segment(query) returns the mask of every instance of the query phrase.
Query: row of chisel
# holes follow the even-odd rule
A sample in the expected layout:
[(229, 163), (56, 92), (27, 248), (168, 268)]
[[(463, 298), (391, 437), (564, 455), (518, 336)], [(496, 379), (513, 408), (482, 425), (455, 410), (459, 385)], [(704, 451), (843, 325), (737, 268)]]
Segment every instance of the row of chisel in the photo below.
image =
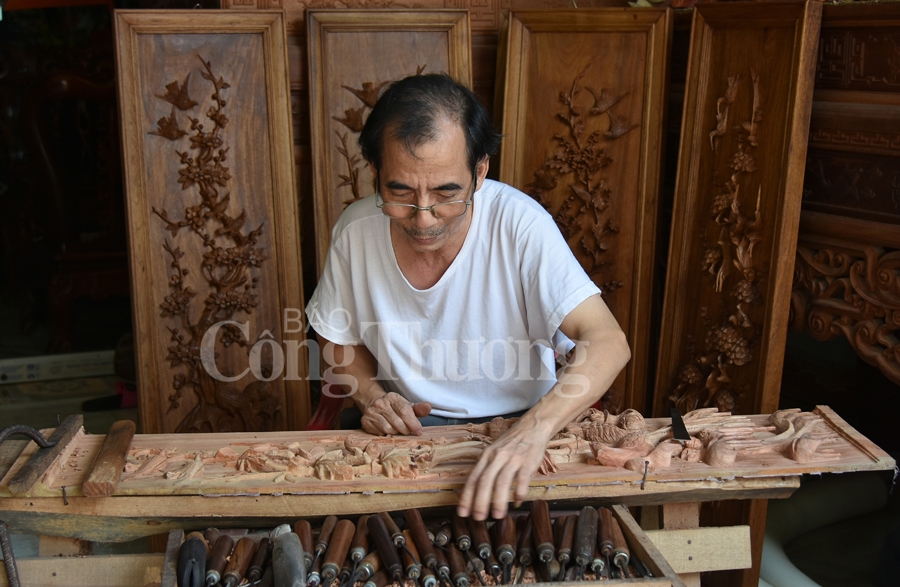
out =
[(577, 513), (555, 515), (555, 521), (546, 502), (540, 499), (530, 503), (530, 511), (491, 522), (479, 521), (454, 515), (449, 520), (426, 523), (418, 509), (410, 509), (398, 520), (386, 513), (360, 516), (356, 522), (327, 515), (315, 539), (310, 522), (301, 519), (291, 527), (285, 523), (258, 540), (245, 535), (235, 543), (233, 536), (214, 529), (189, 534), (180, 548), (177, 565), (178, 587), (236, 587), (240, 585), (286, 587), (386, 587), (394, 582), (402, 586), (408, 581), (416, 587), (469, 587), (473, 580), (481, 585), (517, 584), (526, 578), (528, 582), (618, 579), (653, 576), (641, 560), (632, 557), (617, 519), (605, 508), (584, 507)]

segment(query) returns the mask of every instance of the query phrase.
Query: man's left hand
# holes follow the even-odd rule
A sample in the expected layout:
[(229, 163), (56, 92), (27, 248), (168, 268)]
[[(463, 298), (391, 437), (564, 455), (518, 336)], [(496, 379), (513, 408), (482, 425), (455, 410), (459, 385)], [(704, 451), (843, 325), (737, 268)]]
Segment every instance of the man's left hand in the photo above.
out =
[(461, 494), (457, 511), (463, 518), (470, 515), (477, 520), (485, 520), (489, 512), (494, 519), (500, 519), (506, 515), (511, 487), (514, 481), (516, 487), (514, 499), (517, 505), (526, 499), (531, 477), (541, 464), (550, 438), (540, 431), (533, 419), (526, 414), (511, 428), (487, 447), (470, 474)]

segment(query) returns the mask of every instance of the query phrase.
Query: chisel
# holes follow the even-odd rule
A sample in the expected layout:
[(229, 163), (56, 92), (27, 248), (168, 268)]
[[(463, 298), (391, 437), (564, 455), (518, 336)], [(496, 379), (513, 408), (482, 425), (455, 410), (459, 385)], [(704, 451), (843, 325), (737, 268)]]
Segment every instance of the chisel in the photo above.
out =
[(405, 539), (399, 527), (394, 519), (386, 512), (380, 512), (379, 514), (389, 534), (391, 539), (398, 548), (402, 548), (405, 544)]
[(417, 585), (422, 572), (419, 555), (416, 548), (412, 534), (408, 529), (403, 531), (405, 543), (403, 554), (404, 567), (406, 576), (412, 580)]
[(448, 549), (448, 558), (454, 587), (469, 587), (468, 575), (462, 553), (456, 545), (451, 544)]
[(321, 575), (323, 587), (329, 587), (338, 576), (344, 562), (347, 557), (350, 545), (355, 532), (355, 526), (353, 522), (347, 519), (343, 519), (338, 521), (333, 530), (326, 552), (322, 566)]
[(232, 553), (225, 568), (224, 573), (220, 582), (223, 587), (236, 587), (246, 575), (247, 571), (256, 549), (256, 542), (251, 538), (244, 536), (239, 540)]
[(452, 580), (450, 574), (450, 568), (446, 553), (453, 544), (451, 540), (446, 549), (439, 549), (435, 550), (435, 555), (437, 560), (436, 567), (436, 571), (438, 578), (442, 585), (446, 585), (448, 587), (452, 587)]
[(383, 568), (381, 557), (376, 550), (371, 551), (359, 563), (353, 577), (351, 584), (354, 584), (361, 581), (366, 581)]
[(382, 569), (366, 581), (363, 585), (363, 587), (386, 587), (391, 583), (391, 579), (386, 570)]
[(526, 567), (532, 564), (533, 560), (533, 542), (531, 517), (529, 513), (528, 515), (517, 518), (516, 523), (518, 537), (517, 554), (519, 564), (515, 575), (514, 584), (519, 584), (524, 573)]
[(330, 539), (338, 520), (335, 515), (328, 515), (325, 519), (320, 530), (314, 546), (315, 554), (312, 566), (308, 568), (309, 576), (309, 582), (311, 587), (316, 587), (321, 583), (320, 562), (327, 549)]
[(496, 521), (492, 529), (494, 537), (494, 550), (497, 558), (502, 566), (502, 583), (507, 585), (510, 581), (510, 577), (513, 564), (515, 560), (516, 553), (515, 549), (516, 545), (516, 524), (508, 513), (504, 518)]
[(418, 509), (409, 509), (405, 514), (405, 518), (407, 526), (420, 557), (420, 562), (425, 566), (434, 569), (437, 562), (432, 541), (428, 536), (428, 532), (420, 513)]
[(575, 564), (578, 566), (578, 579), (583, 578), (586, 567), (593, 561), (593, 555), (597, 540), (597, 530), (598, 514), (596, 509), (586, 506), (581, 511), (578, 516), (573, 547)]
[(453, 531), (451, 525), (444, 523), (435, 535), (434, 544), (440, 547), (444, 547), (448, 545), (453, 538)]
[(186, 538), (179, 550), (177, 565), (177, 587), (201, 587), (205, 584), (206, 572), (206, 557), (208, 546), (202, 535), (196, 532), (192, 532)]
[(605, 569), (607, 573), (610, 571), (610, 557), (613, 553), (614, 541), (612, 530), (612, 516), (611, 511), (607, 508), (601, 506), (598, 510), (600, 524), (598, 534), (599, 547), (601, 555), (605, 557), (606, 561)]
[(613, 559), (613, 564), (620, 569), (624, 578), (627, 578), (627, 568), (630, 558), (630, 552), (617, 519), (612, 518), (612, 523), (613, 549), (612, 553)]
[(422, 572), (421, 579), (422, 587), (437, 587), (438, 582), (436, 577), (432, 569), (431, 569), (426, 566), (422, 566)]
[(557, 558), (560, 568), (559, 573), (556, 577), (556, 581), (562, 581), (566, 571), (567, 566), (571, 558), (572, 548), (574, 541), (574, 533), (577, 520), (577, 515), (572, 515), (562, 516), (556, 519), (555, 528), (556, 552)]
[(543, 563), (543, 567), (545, 572), (545, 580), (549, 582), (551, 580), (550, 565), (554, 558), (555, 553), (554, 551), (553, 534), (548, 505), (544, 500), (536, 500), (531, 503), (531, 514), (533, 541), (537, 560)]
[[(472, 543), (469, 526), (466, 519), (461, 517), (454, 513), (451, 519), (451, 525), (456, 546), (469, 560), (473, 567), (473, 571), (480, 584), (484, 586), (484, 582), (476, 565), (471, 553)], [(448, 559), (451, 557), (448, 553)]]
[(232, 537), (226, 534), (220, 534), (213, 547), (209, 561), (207, 562), (206, 577), (206, 586), (211, 587), (219, 583), (223, 571), (227, 562), (227, 558), (231, 553), (234, 543)]
[(384, 521), (380, 515), (371, 515), (367, 521), (370, 539), (379, 553), (385, 570), (388, 577), (400, 584), (402, 580), (403, 568), (397, 548), (392, 540)]
[(478, 557), (483, 561), (485, 566), (494, 578), (495, 582), (499, 584), (501, 580), (499, 569), (499, 565), (494, 559), (491, 542), (485, 521), (480, 521), (470, 518), (468, 519), (472, 542), (472, 547), (475, 551)]
[(309, 570), (313, 568), (313, 554), (314, 550), (313, 545), (313, 536), (311, 524), (308, 520), (302, 519), (296, 522), (293, 529), (300, 539), (304, 554), (306, 568)]
[(271, 540), (267, 537), (263, 537), (259, 542), (257, 548), (256, 553), (247, 571), (247, 575), (248, 581), (251, 585), (257, 582), (263, 574), (266, 567), (266, 563), (270, 553), (271, 547)]

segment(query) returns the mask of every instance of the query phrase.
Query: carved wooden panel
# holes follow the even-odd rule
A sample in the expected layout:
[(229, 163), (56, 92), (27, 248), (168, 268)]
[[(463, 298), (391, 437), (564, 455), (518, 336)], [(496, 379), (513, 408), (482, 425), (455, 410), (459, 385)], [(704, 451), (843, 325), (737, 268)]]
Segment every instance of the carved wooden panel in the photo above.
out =
[(706, 405), (745, 414), (777, 407), (790, 300), (790, 287), (799, 218), (801, 188), (811, 103), (815, 56), (821, 11), (819, 3), (786, 3), (698, 4), (695, 8), (664, 305), (654, 409), (661, 414), (672, 400), (683, 412)]
[(282, 12), (259, 13), (122, 11), (116, 13), (117, 52), (131, 256), (135, 333), (142, 429), (148, 433), (277, 430), (302, 427), (310, 414), (305, 364), (288, 339), (303, 337), (302, 326), (296, 319), (303, 302), (291, 134), (284, 20)]
[(817, 340), (826, 340), (840, 336), (845, 337), (861, 358), (880, 369), (888, 378), (900, 385), (900, 231), (895, 224), (887, 224), (858, 219), (842, 218), (838, 222), (833, 216), (812, 212), (803, 212), (795, 266), (791, 324), (794, 330), (807, 330)]
[(357, 141), (366, 119), (384, 87), (393, 80), (421, 72), (446, 72), (471, 87), (469, 26), (466, 11), (458, 10), (405, 12), (383, 10), (343, 11), (310, 11), (307, 15), (309, 53), (311, 132), (314, 202), (316, 214), (317, 257), (319, 272), (324, 265), (333, 225), (348, 204), (374, 193), (373, 176), (361, 155)]
[(597, 9), (573, 11), (515, 11), (510, 17), (502, 99), (504, 141), (500, 163), (499, 179), (527, 192), (548, 209), (586, 272), (603, 291), (604, 299), (628, 336), (633, 358), (603, 399), (614, 413), (630, 407), (643, 412), (648, 384), (647, 373), (650, 362), (650, 307), (660, 175), (667, 62), (672, 21), (669, 9), (637, 10)]

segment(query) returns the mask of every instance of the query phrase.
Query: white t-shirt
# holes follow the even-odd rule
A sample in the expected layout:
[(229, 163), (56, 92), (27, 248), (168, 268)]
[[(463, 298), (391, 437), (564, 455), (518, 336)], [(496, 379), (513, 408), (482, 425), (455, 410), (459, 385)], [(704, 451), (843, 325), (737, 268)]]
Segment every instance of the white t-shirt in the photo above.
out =
[(376, 207), (374, 195), (350, 205), (335, 224), (323, 274), (306, 311), (310, 325), (325, 339), (341, 345), (365, 345), (379, 361), (378, 379), (387, 390), (398, 392), (412, 402), (430, 402), (433, 415), (454, 418), (494, 416), (531, 408), (556, 382), (553, 351), (568, 352), (574, 345), (557, 329), (567, 314), (588, 297), (600, 293), (573, 255), (550, 215), (535, 200), (507, 185), (486, 179), (474, 197), (473, 218), (460, 251), (439, 282), (424, 291), (412, 287), (403, 275), (395, 258), (390, 235), (390, 220)]

